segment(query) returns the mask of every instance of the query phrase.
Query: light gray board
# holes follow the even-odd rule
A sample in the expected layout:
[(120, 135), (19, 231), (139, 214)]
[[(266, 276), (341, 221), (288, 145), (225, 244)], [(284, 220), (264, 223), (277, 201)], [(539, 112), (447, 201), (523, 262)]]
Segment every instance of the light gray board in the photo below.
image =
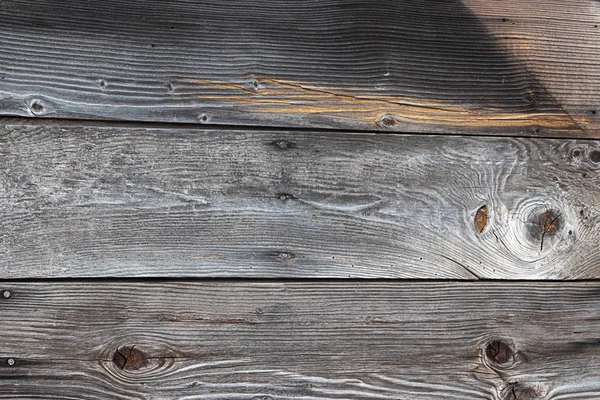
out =
[[(152, 276), (207, 277), (322, 277), (475, 279), (479, 278), (526, 279), (588, 279), (600, 277), (599, 226), (600, 144), (596, 141), (536, 139), (235, 130), (214, 130), (88, 125), (61, 122), (42, 124), (14, 121), (0, 127), (0, 253), (0, 274), (6, 278)], [(488, 209), (486, 226), (480, 234), (473, 223), (478, 209), (486, 204)], [(553, 217), (544, 222), (544, 212)]]
[[(9, 298), (0, 297), (0, 398), (121, 399), (395, 399), (525, 400), (594, 399), (600, 397), (600, 285), (596, 283), (477, 283), (287, 282), (130, 282), (104, 281), (2, 283), (0, 289), (12, 292)], [(489, 342), (504, 342), (509, 350), (504, 357), (487, 353)], [(128, 359), (114, 357), (117, 348)], [(15, 361), (11, 367), (6, 362), (10, 357)]]

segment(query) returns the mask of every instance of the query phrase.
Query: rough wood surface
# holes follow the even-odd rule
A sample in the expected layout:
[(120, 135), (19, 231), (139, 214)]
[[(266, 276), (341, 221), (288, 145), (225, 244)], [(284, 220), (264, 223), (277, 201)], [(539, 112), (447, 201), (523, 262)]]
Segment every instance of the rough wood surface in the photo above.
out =
[(41, 3), (21, 0), (0, 2), (0, 115), (282, 126), (431, 132), (600, 137), (597, 110), (600, 96), (600, 57), (599, 2), (590, 0), (556, 2), (547, 0), (490, 2), (486, 0), (451, 1), (415, 0), (366, 2), (361, 0), (291, 1), (234, 1), (188, 0), (168, 1), (116, 0), (97, 2), (47, 0)]
[(465, 0), (464, 4), (478, 19), (485, 27), (530, 73), (534, 75), (544, 89), (571, 117), (583, 130), (597, 137), (600, 131), (600, 1), (565, 1), (559, 0), (525, 1), (501, 0), (495, 1)]
[(221, 282), (205, 283), (84, 281), (80, 282), (4, 283), (0, 289), (11, 292), (8, 298), (0, 297), (0, 398), (91, 399), (375, 399), (430, 400), (434, 399), (487, 400), (525, 400), (594, 399), (600, 397), (600, 285), (596, 283), (321, 283), (249, 283)]
[(212, 130), (96, 125), (60, 122), (16, 121), (0, 126), (0, 255), (0, 275), (7, 278), (124, 276), (408, 278), (465, 279), (488, 278), (517, 279), (590, 279), (600, 277), (600, 254), (597, 249), (600, 238), (600, 142), (589, 140), (475, 137), (233, 130)]

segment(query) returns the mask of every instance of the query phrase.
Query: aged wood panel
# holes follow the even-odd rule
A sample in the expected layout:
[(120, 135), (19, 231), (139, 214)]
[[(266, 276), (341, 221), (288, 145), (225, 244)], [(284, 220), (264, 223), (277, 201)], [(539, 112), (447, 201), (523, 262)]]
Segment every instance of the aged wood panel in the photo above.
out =
[(588, 279), (600, 277), (600, 253), (596, 250), (600, 237), (600, 142), (591, 140), (511, 138), (234, 130), (208, 130), (104, 125), (13, 120), (0, 127), (0, 254), (0, 276), (11, 278), (127, 276), (409, 278), (466, 279), (489, 278), (516, 279)]
[[(0, 115), (259, 125), (423, 132), (507, 134), (512, 135), (599, 136), (597, 119), (590, 111), (598, 106), (600, 34), (594, 26), (600, 15), (596, 0), (553, 3), (548, 0), (492, 2), (481, 0), (457, 1), (417, 0), (365, 2), (361, 0), (293, 1), (244, 1), (182, 0), (174, 1), (118, 0), (91, 2), (49, 0), (42, 2), (4, 1), (0, 4)], [(509, 17), (500, 31), (496, 25)], [(586, 109), (586, 115), (568, 115)], [(522, 48), (515, 54), (514, 42)]]
[(464, 4), (475, 14), (490, 33), (534, 75), (549, 94), (554, 98), (582, 129), (597, 137), (600, 129), (600, 1), (574, 1), (544, 0), (542, 6), (540, 1), (525, 1), (499, 0), (494, 2), (465, 0)]
[(0, 297), (0, 358), (0, 398), (155, 399), (436, 399), (526, 400), (591, 399), (600, 397), (600, 283), (344, 283), (208, 282), (76, 282), (4, 283), (1, 289), (10, 292), (9, 298)]

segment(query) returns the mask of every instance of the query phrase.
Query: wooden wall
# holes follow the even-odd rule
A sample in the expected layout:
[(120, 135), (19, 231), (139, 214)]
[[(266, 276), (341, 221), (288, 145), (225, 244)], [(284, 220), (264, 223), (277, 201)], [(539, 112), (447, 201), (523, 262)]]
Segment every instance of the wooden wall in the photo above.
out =
[(600, 1), (504, 0), (285, 1), (137, 0), (0, 2), (0, 399), (232, 399), (263, 400), (402, 399), (555, 400), (600, 399)]

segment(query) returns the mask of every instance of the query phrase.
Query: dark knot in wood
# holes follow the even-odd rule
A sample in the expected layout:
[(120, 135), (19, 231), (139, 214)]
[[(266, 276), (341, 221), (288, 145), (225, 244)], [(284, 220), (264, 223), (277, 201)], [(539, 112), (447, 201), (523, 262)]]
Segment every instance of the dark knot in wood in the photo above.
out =
[(477, 211), (475, 215), (474, 222), (474, 227), (477, 233), (482, 233), (484, 230), (487, 224), (488, 220), (488, 209), (487, 204), (482, 205)]
[(510, 385), (510, 390), (505, 399), (508, 400), (535, 400), (539, 398), (535, 390), (531, 387), (525, 387), (518, 383)]
[(145, 353), (138, 349), (134, 346), (124, 346), (116, 350), (113, 357), (113, 362), (119, 369), (129, 371), (138, 371), (147, 368), (148, 366), (146, 361), (148, 357)]
[(284, 150), (289, 148), (289, 143), (283, 140), (278, 140), (280, 141), (276, 141), (276, 143), (275, 143), (278, 148)]
[(594, 163), (600, 163), (600, 151), (596, 150), (592, 151), (591, 151), (589, 155), (589, 159)]
[(44, 112), (45, 108), (43, 104), (40, 100), (35, 100), (31, 102), (30, 107), (31, 112), (35, 115), (39, 114)]
[(389, 116), (385, 116), (381, 118), (379, 122), (384, 127), (390, 128), (396, 125), (397, 122), (393, 117)]
[(509, 345), (502, 341), (498, 340), (494, 340), (487, 344), (486, 351), (486, 356), (492, 363), (500, 366), (504, 366), (510, 364), (514, 361), (514, 352)]

